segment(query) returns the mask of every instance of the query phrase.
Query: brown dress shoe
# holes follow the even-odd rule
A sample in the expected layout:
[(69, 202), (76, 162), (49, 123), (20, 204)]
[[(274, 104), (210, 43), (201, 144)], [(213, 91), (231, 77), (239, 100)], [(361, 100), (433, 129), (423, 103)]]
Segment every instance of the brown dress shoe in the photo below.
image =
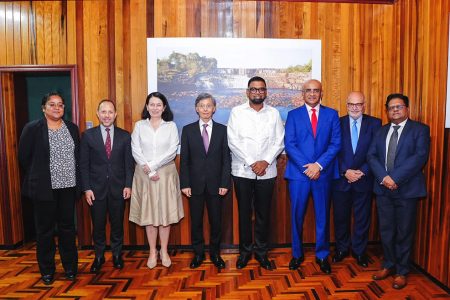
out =
[(404, 288), (407, 284), (407, 281), (405, 276), (396, 274), (394, 277), (394, 279), (392, 287), (395, 289), (399, 290)]
[(391, 274), (391, 270), (389, 269), (384, 268), (372, 275), (372, 278), (375, 280), (382, 280), (386, 278)]

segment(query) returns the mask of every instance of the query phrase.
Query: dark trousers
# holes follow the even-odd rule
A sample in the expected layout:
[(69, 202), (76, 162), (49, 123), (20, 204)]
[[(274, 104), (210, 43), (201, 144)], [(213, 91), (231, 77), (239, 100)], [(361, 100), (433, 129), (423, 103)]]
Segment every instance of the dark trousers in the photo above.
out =
[[(336, 250), (347, 252), (351, 246), (353, 254), (357, 255), (361, 255), (365, 253), (368, 241), (368, 235), (371, 219), (372, 191), (366, 192), (359, 192), (351, 190), (347, 191), (333, 191), (333, 203), (334, 223), (336, 246)], [(353, 230), (351, 230), (351, 220), (352, 208), (353, 210)]]
[[(268, 247), (268, 239), (270, 220), (270, 206), (275, 182), (275, 178), (261, 180), (251, 179), (233, 176), (233, 180), (238, 204), (239, 220), (239, 245), (240, 255), (245, 256), (251, 255), (253, 249), (256, 255), (260, 257), (267, 255)], [(252, 244), (252, 220), (253, 208), (255, 213), (254, 235), (255, 245)]]
[(204, 193), (199, 195), (192, 195), (189, 200), (190, 213), (191, 217), (191, 237), (193, 249), (196, 255), (203, 255), (204, 251), (203, 221), (204, 210), (205, 202), (207, 208), (208, 218), (210, 226), (210, 236), (209, 249), (210, 255), (217, 255), (220, 251), (221, 232), (222, 208), (222, 196), (218, 195), (210, 195), (205, 188)]
[(122, 251), (124, 231), (123, 230), (123, 224), (125, 201), (123, 198), (113, 199), (113, 197), (109, 195), (104, 199), (96, 199), (91, 207), (91, 214), (93, 226), (93, 238), (96, 258), (104, 257), (106, 242), (106, 220), (107, 214), (109, 215), (110, 229), (110, 239), (111, 249), (114, 256), (120, 256)]
[(74, 214), (75, 208), (76, 192), (74, 188), (53, 189), (53, 201), (38, 202), (34, 202), (34, 210), (37, 244), (36, 242), (37, 252), (37, 258), (40, 271), (42, 275), (55, 274), (55, 255), (56, 249), (54, 237), (55, 233), (55, 225), (57, 226), (58, 244), (59, 251), (63, 267), (65, 271), (77, 272), (78, 255), (76, 244), (76, 236)]
[(415, 234), (415, 227), (417, 204), (418, 199), (408, 199), (388, 197), (381, 196), (377, 196), (376, 200), (379, 222), (380, 233), (384, 256), (383, 268), (395, 268), (396, 273), (400, 275), (406, 275), (409, 271), (409, 267), (408, 263), (410, 256)]

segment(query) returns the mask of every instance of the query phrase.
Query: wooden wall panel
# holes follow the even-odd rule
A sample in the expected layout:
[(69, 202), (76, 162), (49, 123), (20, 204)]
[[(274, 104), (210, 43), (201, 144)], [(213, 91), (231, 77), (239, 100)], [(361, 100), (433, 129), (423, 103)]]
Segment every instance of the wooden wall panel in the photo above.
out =
[[(95, 113), (96, 105), (101, 98), (114, 97), (118, 108), (117, 124), (131, 131), (135, 121), (139, 120), (147, 91), (146, 38), (148, 34), (155, 37), (225, 37), (248, 38), (253, 37), (322, 39), (322, 80), (324, 87), (324, 103), (339, 110), (341, 115), (345, 113), (345, 97), (350, 90), (360, 90), (365, 93), (368, 101), (367, 112), (387, 120), (384, 110), (385, 96), (392, 92), (405, 92), (411, 99), (411, 116), (430, 125), (432, 138), (431, 155), (426, 170), (429, 195), (420, 205), (414, 261), (448, 286), (449, 281), (448, 244), (450, 210), (448, 184), (448, 151), (443, 151), (448, 139), (444, 140), (443, 121), (445, 116), (443, 110), (446, 87), (446, 67), (448, 40), (448, 17), (450, 3), (445, 0), (398, 0), (393, 5), (279, 1), (149, 0), (102, 0), (62, 1), (0, 1), (0, 45), (0, 65), (39, 64), (77, 64), (79, 89), (78, 94), (80, 105), (80, 129), (84, 129), (87, 119), (97, 124)], [(278, 178), (274, 200), (274, 228), (270, 237), (274, 243), (288, 243), (290, 239), (289, 206), (286, 181)], [(236, 198), (230, 195), (225, 210), (233, 216), (224, 240), (228, 244), (238, 244), (237, 216)], [(79, 212), (80, 245), (90, 244), (90, 221), (88, 207), (82, 203)], [(144, 230), (125, 220), (125, 243), (142, 245), (146, 243)], [(171, 244), (189, 244), (189, 216), (172, 230)], [(305, 242), (314, 242), (313, 215), (310, 207), (306, 220)], [(371, 240), (377, 240), (377, 228), (374, 220), (370, 233)], [(280, 158), (279, 171), (283, 172), (285, 158)], [(6, 229), (0, 221), (0, 229)], [(188, 203), (184, 198), (187, 213)]]

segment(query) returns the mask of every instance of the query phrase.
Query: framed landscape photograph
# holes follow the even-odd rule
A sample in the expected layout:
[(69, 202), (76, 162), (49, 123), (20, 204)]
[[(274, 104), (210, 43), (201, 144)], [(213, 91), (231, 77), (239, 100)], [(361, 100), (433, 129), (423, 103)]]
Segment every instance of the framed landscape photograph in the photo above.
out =
[(247, 81), (254, 76), (260, 76), (266, 80), (268, 93), (265, 103), (275, 107), (280, 111), (282, 118), (286, 119), (288, 111), (303, 104), (300, 91), (303, 83), (310, 78), (321, 80), (321, 40), (278, 39), (216, 38), (148, 38), (147, 43), (148, 67), (148, 92), (159, 91), (167, 97), (171, 108), (174, 113), (174, 119), (180, 132), (182, 127), (198, 119), (194, 106), (195, 99), (199, 93), (206, 92), (212, 94), (217, 102), (217, 107), (214, 120), (227, 125), (229, 114), (232, 107), (248, 101), (246, 95)]

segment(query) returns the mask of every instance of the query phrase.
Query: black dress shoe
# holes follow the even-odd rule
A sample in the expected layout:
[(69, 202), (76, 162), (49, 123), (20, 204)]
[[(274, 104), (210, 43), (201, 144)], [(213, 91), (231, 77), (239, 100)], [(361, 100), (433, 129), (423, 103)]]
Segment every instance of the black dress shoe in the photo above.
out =
[(271, 270), (273, 269), (271, 264), (267, 256), (268, 255), (266, 255), (259, 257), (260, 256), (256, 256), (256, 260), (259, 262), (261, 267), (267, 270)]
[(41, 278), (45, 285), (49, 285), (53, 283), (54, 279), (54, 275), (52, 274), (48, 274), (46, 275), (42, 275), (42, 277)]
[(331, 272), (331, 267), (328, 261), (328, 258), (320, 259), (316, 257), (316, 263), (320, 266), (320, 270), (325, 273), (328, 274), (332, 273)]
[(69, 270), (70, 271), (66, 271), (65, 274), (65, 278), (71, 281), (74, 281), (76, 277), (76, 272)]
[(332, 261), (335, 263), (340, 262), (346, 257), (347, 257), (349, 253), (346, 251), (336, 251), (334, 256), (333, 257)]
[(289, 269), (292, 270), (297, 270), (301, 264), (304, 260), (304, 256), (301, 256), (298, 258), (293, 257), (290, 262), (289, 265)]
[(93, 262), (91, 266), (90, 271), (92, 273), (98, 273), (100, 270), (105, 261), (104, 257), (98, 258), (96, 257)]
[(215, 255), (210, 255), (210, 259), (215, 266), (219, 269), (221, 269), (225, 268), (225, 263), (224, 261), (219, 254), (213, 254)]
[(237, 269), (241, 269), (247, 266), (249, 259), (250, 261), (251, 255), (240, 255), (237, 260), (236, 263), (236, 267)]
[(190, 264), (190, 268), (193, 269), (198, 268), (203, 262), (205, 258), (205, 256), (203, 255), (195, 255)]
[(124, 262), (121, 256), (120, 255), (118, 256), (113, 256), (113, 262), (114, 268), (119, 269), (123, 269), (124, 265)]
[(357, 264), (365, 268), (368, 267), (369, 264), (367, 255), (365, 254), (361, 254), (363, 255), (354, 255), (354, 258), (357, 260)]

